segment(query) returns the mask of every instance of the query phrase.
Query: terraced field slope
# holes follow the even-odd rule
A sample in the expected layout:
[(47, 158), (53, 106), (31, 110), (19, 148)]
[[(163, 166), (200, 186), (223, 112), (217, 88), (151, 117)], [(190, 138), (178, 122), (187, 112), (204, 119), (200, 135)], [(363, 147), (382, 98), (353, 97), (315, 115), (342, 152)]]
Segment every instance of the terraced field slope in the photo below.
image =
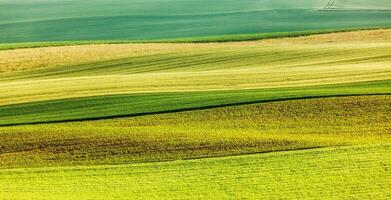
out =
[[(219, 0), (117, 0), (113, 1), (101, 0), (89, 0), (85, 1), (73, 0), (58, 0), (54, 1), (40, 0), (0, 0), (0, 43), (21, 42), (64, 41), (89, 40), (144, 40), (204, 37), (243, 34), (266, 33), (275, 33), (316, 30), (379, 27), (391, 27), (390, 17), (391, 1), (374, 0), (363, 0), (355, 1), (338, 0), (333, 7), (342, 8), (338, 11), (331, 10), (327, 11), (321, 11), (329, 0), (302, 0), (298, 1), (284, 0), (227, 0), (223, 3)], [(384, 11), (379, 10), (380, 6)]]
[(389, 199), (390, 193), (391, 101), (391, 29), (383, 29), (247, 42), (187, 44), (172, 43), (81, 45), (0, 50), (0, 199), (120, 199), (195, 198), (234, 199), (240, 198), (257, 199), (261, 198), (280, 199), (330, 199), (341, 198), (364, 199)]

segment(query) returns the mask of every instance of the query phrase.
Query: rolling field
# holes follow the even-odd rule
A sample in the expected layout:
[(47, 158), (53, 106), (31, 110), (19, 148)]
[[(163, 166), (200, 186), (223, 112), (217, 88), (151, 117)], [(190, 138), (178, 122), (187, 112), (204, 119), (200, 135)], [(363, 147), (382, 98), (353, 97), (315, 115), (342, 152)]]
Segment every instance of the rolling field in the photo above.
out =
[[(47, 47), (43, 48), (8, 50), (1, 53), (11, 59), (5, 59), (3, 72), (0, 76), (0, 125), (21, 124), (62, 121), (107, 118), (194, 109), (255, 102), (315, 97), (375, 94), (390, 94), (391, 56), (390, 29), (350, 33), (337, 33), (327, 39), (327, 36), (309, 37), (271, 41), (232, 43), (192, 44), (156, 44), (110, 45), (114, 52), (127, 48), (130, 56), (126, 56), (126, 50), (121, 58), (109, 59), (110, 55), (116, 58), (118, 54), (109, 54), (101, 59), (85, 63), (83, 58), (102, 51), (102, 47), (93, 45), (88, 47), (76, 46), (64, 55), (55, 53), (66, 47)], [(371, 37), (378, 39), (370, 41)], [(31, 51), (39, 52), (34, 55)]]
[(233, 199), (242, 198), (257, 199), (261, 198), (270, 199), (370, 199), (390, 199), (390, 168), (391, 164), (390, 145), (383, 145), (367, 146), (362, 146), (286, 152), (184, 161), (107, 166), (43, 168), (0, 170), (0, 189), (0, 197), (7, 199), (70, 199), (78, 198), (85, 199), (116, 199), (120, 198), (139, 199)]
[(389, 95), (374, 96), (321, 98), (304, 100), (296, 100), (235, 106), (195, 111), (150, 115), (137, 117), (78, 122), (4, 127), (0, 129), (0, 136), (2, 151), (0, 155), (0, 168), (56, 166), (61, 165), (119, 164), (124, 163), (161, 161), (254, 153), (298, 149), (364, 144), (388, 144), (391, 139), (389, 132), (391, 125), (390, 105), (391, 99)]
[[(390, 27), (391, 1), (383, 0), (338, 0), (330, 9), (322, 10), (329, 0), (302, 0), (298, 1), (280, 0), (225, 0), (223, 4), (218, 0), (117, 0), (113, 1), (101, 0), (89, 0), (85, 1), (71, 0), (58, 0), (54, 1), (40, 0), (0, 0), (0, 43), (27, 42), (106, 40), (153, 40), (187, 38), (187, 40), (197, 40), (198, 36), (206, 40), (210, 37), (214, 40), (218, 40), (222, 35), (224, 40), (229, 40), (223, 35), (252, 34), (266, 33), (266, 37), (271, 33), (278, 35), (300, 31), (315, 31), (333, 29), (340, 29)], [(259, 34), (259, 38), (265, 37)], [(240, 38), (245, 39), (247, 35)]]
[[(391, 29), (378, 29), (256, 41), (216, 43), (146, 43), (124, 44), (93, 44), (28, 48), (6, 48), (0, 52), (0, 198), (5, 199), (194, 199), (260, 199), (387, 199), (391, 197), (390, 183), (391, 107)], [(222, 9), (235, 9), (235, 1), (230, 1)], [(50, 19), (48, 15), (30, 19), (36, 21)], [(93, 15), (94, 10), (87, 10), (81, 18)], [(69, 6), (74, 5), (74, 1), (59, 1)], [(302, 1), (305, 8), (310, 1)], [(62, 18), (73, 13), (63, 13)], [(378, 14), (386, 11), (370, 11)], [(192, 12), (202, 12), (195, 8)], [(41, 0), (43, 4), (52, 4)]]

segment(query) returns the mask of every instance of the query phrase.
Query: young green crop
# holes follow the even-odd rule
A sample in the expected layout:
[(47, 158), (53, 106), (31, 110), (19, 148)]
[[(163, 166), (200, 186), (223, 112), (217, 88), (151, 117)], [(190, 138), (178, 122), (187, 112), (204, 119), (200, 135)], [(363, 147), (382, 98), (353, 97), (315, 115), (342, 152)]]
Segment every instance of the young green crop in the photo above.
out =
[[(226, 199), (232, 198), (311, 199), (351, 198), (366, 199), (387, 199), (389, 185), (391, 112), (390, 41), (389, 29), (351, 34), (334, 34), (293, 39), (289, 38), (259, 42), (216, 44), (153, 44), (129, 45), (125, 47), (111, 46), (115, 50), (106, 55), (102, 49), (109, 46), (86, 46), (63, 50), (69, 47), (2, 51), (0, 55), (13, 55), (1, 61), (7, 65), (0, 75), (0, 199), (76, 199), (171, 198)], [(83, 63), (85, 57), (97, 56)], [(116, 57), (116, 51), (125, 53)]]
[(320, 97), (347, 96), (374, 95), (385, 95), (391, 93), (391, 81), (376, 81), (370, 82), (330, 85), (270, 89), (224, 91), (194, 92), (159, 93), (115, 95), (65, 99), (50, 101), (45, 101), (4, 106), (0, 106), (0, 125), (6, 126), (12, 125), (72, 121), (89, 120), (143, 115), (201, 109), (253, 103), (277, 101), (293, 99), (302, 99)]
[(0, 168), (70, 165), (113, 164), (172, 160), (231, 155), (332, 146), (359, 144), (386, 144), (390, 142), (388, 131), (391, 127), (390, 96), (363, 96), (361, 97), (344, 97), (286, 101), (269, 103), (245, 105), (194, 111), (105, 120), (50, 124), (4, 127), (0, 128), (0, 139), (1, 143), (0, 162)]
[[(390, 27), (389, 11), (370, 11), (374, 0), (364, 0), (367, 9), (355, 12), (349, 11), (319, 11), (326, 4), (328, 0), (306, 1), (274, 0), (250, 0), (234, 1), (230, 0), (223, 3), (219, 0), (152, 0), (140, 1), (114, 0), (109, 4), (105, 1), (75, 1), (57, 0), (53, 2), (44, 1), (2, 0), (0, 4), (0, 43), (23, 42), (72, 41), (95, 40), (153, 40), (201, 37), (200, 39), (190, 39), (190, 41), (223, 41), (257, 39), (258, 35), (241, 35), (245, 34), (256, 34), (261, 33), (259, 37), (272, 37), (282, 32), (286, 35), (293, 34), (287, 32), (299, 32), (303, 31), (314, 32), (327, 29), (344, 29), (378, 27)], [(383, 4), (383, 8), (391, 8), (390, 1)], [(223, 35), (238, 35), (233, 37)], [(187, 38), (181, 41), (189, 41)]]
[(290, 38), (294, 38), (306, 36), (326, 34), (333, 33), (341, 33), (354, 31), (386, 29), (390, 26), (383, 26), (385, 27), (378, 26), (380, 27), (354, 28), (327, 29), (308, 31), (283, 32), (267, 33), (240, 34), (219, 36), (199, 37), (181, 38), (173, 39), (162, 39), (140, 40), (107, 40), (73, 41), (44, 42), (29, 42), (7, 43), (0, 43), (0, 50), (11, 50), (29, 48), (54, 47), (63, 46), (91, 45), (114, 44), (132, 44), (155, 43), (223, 43), (232, 42), (253, 41), (269, 39)]
[[(378, 94), (389, 94), (391, 73), (389, 69), (391, 54), (389, 30), (379, 30), (350, 33), (342, 33), (294, 39), (283, 39), (279, 42), (272, 41), (219, 44), (142, 44), (124, 47), (106, 46), (117, 51), (128, 50), (127, 58), (108, 60), (100, 60), (90, 63), (71, 64), (69, 60), (78, 60), (72, 57), (81, 47), (74, 47), (67, 53), (70, 57), (62, 60), (60, 56), (49, 56), (39, 53), (33, 57), (37, 64), (31, 64), (31, 70), (10, 72), (0, 74), (0, 125), (4, 125), (98, 119), (206, 108), (239, 104), (301, 98), (336, 96)], [(13, 50), (0, 55), (14, 55), (16, 59), (5, 59), (5, 63), (12, 69), (17, 69), (29, 60), (17, 52), (31, 52), (25, 55), (34, 55), (34, 51), (40, 52), (40, 48), (31, 50)], [(81, 51), (85, 53), (78, 62), (85, 56), (91, 56), (87, 48), (103, 48), (94, 46), (88, 46)], [(60, 55), (63, 48), (43, 51)], [(96, 50), (97, 54), (101, 55), (102, 51)]]
[(239, 199), (344, 199), (348, 198), (357, 199), (388, 199), (390, 193), (391, 145), (365, 145), (361, 146), (317, 149), (313, 150), (293, 151), (219, 158), (124, 165), (116, 165), (65, 167), (52, 167), (0, 170), (0, 198), (11, 199), (109, 199)]

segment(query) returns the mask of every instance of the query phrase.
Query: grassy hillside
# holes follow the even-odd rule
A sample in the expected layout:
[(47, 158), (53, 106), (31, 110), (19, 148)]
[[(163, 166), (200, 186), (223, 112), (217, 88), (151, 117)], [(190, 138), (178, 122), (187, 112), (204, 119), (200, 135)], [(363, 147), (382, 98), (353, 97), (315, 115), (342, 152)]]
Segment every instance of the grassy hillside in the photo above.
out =
[(390, 26), (379, 26), (377, 27), (355, 28), (325, 29), (289, 32), (256, 33), (250, 34), (219, 35), (221, 36), (204, 36), (184, 37), (169, 39), (138, 40), (94, 40), (72, 41), (62, 41), (40, 42), (28, 42), (6, 43), (0, 43), (0, 50), (8, 50), (26, 48), (53, 47), (60, 46), (90, 45), (114, 44), (118, 44), (159, 43), (198, 43), (231, 42), (254, 41), (259, 40), (263, 40), (277, 38), (294, 38), (313, 35), (326, 34), (342, 32), (362, 31), (367, 30), (375, 30), (386, 29)]
[(355, 97), (325, 98), (306, 100), (297, 100), (236, 106), (204, 110), (105, 120), (65, 123), (6, 127), (0, 128), (1, 151), (0, 156), (0, 168), (43, 166), (72, 165), (111, 164), (173, 160), (217, 156), (221, 156), (263, 152), (358, 144), (376, 144), (389, 143), (391, 138), (387, 133), (391, 126), (390, 104), (391, 96), (363, 96)]
[(391, 94), (391, 81), (385, 81), (367, 82), (359, 83), (332, 85), (305, 87), (270, 89), (246, 90), (215, 91), (203, 92), (186, 92), (164, 93), (138, 94), (113, 95), (89, 97), (65, 99), (8, 105), (0, 106), (0, 125), (10, 125), (66, 121), (99, 119), (141, 115), (158, 113), (173, 112), (187, 110), (202, 109), (232, 105), (293, 99), (320, 97), (380, 94)]
[(6, 199), (11, 196), (20, 199), (32, 199), (45, 197), (45, 199), (69, 199), (78, 198), (111, 199), (125, 198), (138, 199), (162, 199), (183, 198), (196, 199), (200, 198), (227, 199), (247, 198), (254, 199), (264, 198), (277, 199), (333, 199), (337, 198), (380, 199), (388, 199), (390, 191), (390, 182), (391, 150), (390, 145), (377, 145), (373, 146), (362, 146), (286, 152), (229, 157), (197, 160), (110, 166), (70, 167), (23, 169), (0, 170), (0, 196)]
[[(390, 94), (390, 75), (391, 47), (389, 30), (365, 31), (363, 34), (339, 33), (332, 37), (341, 38), (333, 42), (324, 35), (299, 39), (284, 39), (279, 42), (267, 41), (255, 42), (198, 44), (148, 44), (108, 45), (112, 52), (105, 54), (104, 45), (7, 50), (0, 53), (8, 57), (4, 61), (4, 73), (0, 73), (0, 125), (104, 118), (213, 107), (226, 105), (299, 98), (350, 95), (377, 94)], [(89, 62), (84, 60), (94, 55), (104, 55)], [(369, 38), (379, 38), (374, 41)]]
[[(0, 57), (2, 57), (2, 64), (0, 68), (0, 72), (7, 72), (30, 69), (46, 68), (56, 66), (71, 66), (125, 58), (151, 55), (193, 51), (196, 49), (203, 51), (212, 49), (229, 47), (230, 48), (241, 46), (267, 46), (276, 45), (280, 46), (312, 44), (316, 45), (325, 44), (343, 44), (359, 42), (362, 43), (383, 43), (391, 41), (391, 29), (380, 29), (378, 30), (369, 30), (351, 31), (331, 33), (321, 35), (319, 34), (303, 37), (290, 37), (262, 40), (261, 41), (234, 43), (214, 44), (195, 44), (191, 43), (183, 44), (161, 44), (157, 43), (139, 44), (132, 43), (124, 44), (100, 44), (90, 45), (83, 43), (78, 43), (78, 47), (71, 42), (59, 43), (13, 43), (0, 45)], [(26, 48), (22, 50), (12, 51), (6, 49), (17, 49), (19, 48)], [(50, 48), (38, 48), (47, 46), (53, 46)]]
[[(171, 199), (175, 198), (256, 199), (262, 198), (279, 199), (385, 199), (389, 197), (391, 126), (391, 30), (383, 29), (256, 41), (225, 43), (189, 43), (97, 44), (0, 50), (0, 73), (0, 199)], [(33, 2), (53, 5), (64, 1), (52, 2), (39, 0)], [(68, 1), (67, 5), (73, 5), (74, 1)]]
[[(391, 23), (389, 19), (390, 11), (370, 11), (380, 6), (368, 0), (361, 0), (361, 4), (366, 5), (365, 10), (351, 11), (319, 11), (329, 0), (302, 0), (298, 1), (282, 0), (227, 0), (222, 3), (218, 0), (134, 0), (130, 1), (124, 0), (107, 1), (103, 0), (94, 1), (60, 0), (54, 1), (32, 0), (0, 0), (0, 43), (21, 42), (100, 40), (140, 40), (167, 39), (245, 34), (305, 31), (331, 29), (343, 29), (377, 27), (389, 27)], [(340, 6), (357, 9), (355, 3), (342, 3)], [(381, 4), (381, 8), (391, 8), (391, 4), (385, 1)]]

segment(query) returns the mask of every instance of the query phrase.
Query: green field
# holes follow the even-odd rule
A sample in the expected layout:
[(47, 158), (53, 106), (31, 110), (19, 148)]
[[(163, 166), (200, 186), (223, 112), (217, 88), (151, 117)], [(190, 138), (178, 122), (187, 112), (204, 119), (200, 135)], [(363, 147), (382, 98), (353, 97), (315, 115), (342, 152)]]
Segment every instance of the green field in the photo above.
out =
[(0, 129), (0, 140), (4, 141), (2, 145), (3, 149), (0, 159), (0, 167), (4, 168), (42, 166), (108, 164), (113, 164), (160, 161), (232, 155), (298, 149), (365, 144), (388, 144), (391, 138), (388, 132), (391, 127), (390, 103), (391, 99), (389, 95), (361, 96), (307, 99), (285, 101), (235, 106), (203, 110), (151, 115), (135, 117), (92, 121), (4, 127)]
[[(302, 39), (292, 39), (292, 44), (283, 42), (260, 42), (197, 44), (154, 44), (136, 44), (112, 46), (113, 52), (136, 48), (140, 55), (130, 52), (131, 56), (114, 59), (107, 58), (103, 60), (84, 63), (84, 57), (78, 45), (66, 58), (64, 53), (58, 56), (56, 52), (62, 52), (65, 47), (51, 47), (42, 54), (33, 54), (40, 49), (24, 50), (25, 49), (3, 51), (8, 58), (5, 62), (4, 73), (0, 73), (0, 125), (21, 124), (107, 118), (216, 107), (226, 105), (315, 97), (375, 94), (391, 94), (390, 80), (391, 46), (389, 40), (390, 30), (376, 30), (353, 33), (338, 33), (341, 38), (333, 42), (318, 41), (321, 36), (315, 37), (308, 42)], [(53, 62), (54, 67), (45, 66), (41, 61), (46, 56)], [(359, 41), (340, 41), (346, 37), (358, 37)], [(365, 41), (374, 34), (378, 41)], [(100, 46), (92, 46), (86, 49), (89, 53)], [(29, 66), (26, 70), (18, 70), (20, 66)], [(76, 59), (81, 61), (74, 61), (74, 56), (81, 56)], [(52, 58), (47, 54), (53, 54)], [(23, 62), (27, 55), (27, 60)]]
[(84, 1), (72, 0), (58, 0), (54, 1), (40, 0), (0, 0), (0, 43), (26, 42), (65, 41), (96, 40), (154, 40), (218, 36), (215, 40), (224, 35), (271, 33), (306, 31), (314, 31), (330, 29), (339, 29), (387, 27), (391, 26), (390, 18), (391, 2), (386, 0), (338, 0), (334, 7), (339, 10), (321, 11), (329, 0), (302, 0), (298, 1), (276, 0), (225, 0), (223, 4), (218, 0), (117, 0), (113, 1), (101, 0), (88, 0)]
[(154, 163), (84, 167), (66, 167), (1, 170), (0, 195), (5, 199), (70, 199), (116, 199), (120, 198), (139, 199), (211, 199), (235, 199), (239, 198), (252, 199), (264, 198), (269, 199), (333, 199), (337, 198), (366, 199), (390, 199), (390, 168), (391, 162), (390, 145), (375, 145), (373, 146), (364, 146), (333, 148), (240, 156), (208, 159)]
[[(295, 2), (261, 0), (228, 1), (224, 4), (211, 0), (207, 9), (204, 1), (180, 0), (117, 1), (116, 5), (103, 0), (95, 1), (0, 0), (0, 37), (0, 42), (28, 42), (0, 44), (0, 199), (387, 199), (391, 198), (391, 154), (391, 29), (378, 29), (324, 33), (326, 28), (330, 31), (387, 26), (390, 21), (387, 1), (372, 2), (359, 0), (353, 5), (350, 0), (339, 1), (331, 8), (320, 10), (325, 2), (306, 0)], [(144, 40), (159, 39), (159, 42), (126, 43), (136, 39)], [(348, 15), (349, 20), (339, 23), (331, 21)], [(281, 20), (281, 24), (275, 21), (264, 24), (268, 17)], [(251, 35), (220, 36), (238, 33), (255, 33)], [(229, 21), (238, 26), (228, 26), (221, 21)], [(243, 41), (252, 39), (264, 39), (259, 41)], [(138, 28), (131, 32), (130, 25)], [(76, 31), (67, 33), (61, 29)]]

